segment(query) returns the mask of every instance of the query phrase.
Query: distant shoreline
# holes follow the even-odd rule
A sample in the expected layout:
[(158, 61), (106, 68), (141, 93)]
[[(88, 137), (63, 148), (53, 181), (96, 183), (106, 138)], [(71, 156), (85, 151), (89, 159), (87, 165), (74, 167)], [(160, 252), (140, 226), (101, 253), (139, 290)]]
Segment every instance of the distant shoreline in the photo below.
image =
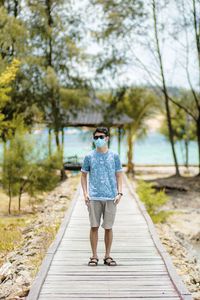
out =
[[(172, 164), (134, 164), (134, 170), (136, 173), (138, 172), (143, 174), (147, 176), (151, 174), (151, 176), (154, 175), (154, 177), (161, 175), (163, 176), (174, 175), (175, 173), (175, 166)], [(181, 175), (192, 176), (194, 176), (198, 174), (199, 170), (199, 166), (195, 164), (196, 165), (192, 164), (193, 165), (189, 165), (187, 169), (184, 165), (179, 165), (179, 171)], [(125, 172), (126, 170), (126, 165), (124, 164), (122, 164), (124, 168)]]
[[(133, 165), (136, 167), (144, 167), (142, 166), (149, 167), (174, 167), (174, 164), (137, 164), (139, 163)], [(189, 167), (197, 167), (198, 169), (198, 164), (190, 164)], [(185, 167), (185, 165), (181, 164), (179, 164), (179, 167)], [(126, 164), (122, 164), (125, 166), (126, 166)]]

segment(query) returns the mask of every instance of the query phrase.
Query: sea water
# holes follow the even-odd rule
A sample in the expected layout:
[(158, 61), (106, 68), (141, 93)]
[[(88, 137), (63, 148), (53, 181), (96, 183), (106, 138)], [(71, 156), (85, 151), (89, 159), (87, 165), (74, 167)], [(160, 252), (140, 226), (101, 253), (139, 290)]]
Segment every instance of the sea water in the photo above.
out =
[[(141, 140), (138, 139), (135, 143), (133, 149), (133, 159), (135, 164), (167, 164), (173, 164), (173, 157), (170, 143), (163, 135), (155, 131), (153, 132), (149, 132), (146, 137)], [(80, 163), (85, 155), (94, 148), (92, 141), (92, 134), (93, 130), (88, 130), (88, 128), (73, 128), (65, 128), (64, 133), (64, 156), (65, 160), (69, 156), (77, 155), (80, 161)], [(37, 158), (41, 159), (48, 155), (48, 129), (46, 128), (34, 130), (32, 134), (27, 136), (28, 139), (35, 141), (36, 145)], [(197, 142), (191, 141), (189, 144), (189, 164), (198, 164), (198, 151)], [(175, 147), (179, 164), (185, 164), (185, 150), (183, 141), (175, 143)], [(125, 134), (122, 138), (120, 156), (122, 163), (127, 163), (127, 138)], [(111, 129), (110, 149), (118, 153), (117, 133), (116, 129)], [(56, 150), (55, 138), (52, 132), (52, 151)], [(2, 160), (2, 143), (0, 148), (1, 162)], [(60, 141), (61, 139), (61, 133), (60, 135)]]

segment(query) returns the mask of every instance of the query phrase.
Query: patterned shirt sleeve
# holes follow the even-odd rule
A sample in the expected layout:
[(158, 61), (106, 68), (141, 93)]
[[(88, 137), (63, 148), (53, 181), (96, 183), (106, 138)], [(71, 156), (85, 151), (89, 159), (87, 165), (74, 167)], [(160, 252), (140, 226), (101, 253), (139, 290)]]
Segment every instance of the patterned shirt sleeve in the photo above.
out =
[(86, 155), (84, 158), (81, 170), (83, 172), (87, 172), (85, 173), (89, 172), (90, 168), (89, 159), (90, 158)]
[(117, 154), (115, 154), (115, 172), (119, 172), (123, 171), (122, 165), (120, 159), (119, 155)]

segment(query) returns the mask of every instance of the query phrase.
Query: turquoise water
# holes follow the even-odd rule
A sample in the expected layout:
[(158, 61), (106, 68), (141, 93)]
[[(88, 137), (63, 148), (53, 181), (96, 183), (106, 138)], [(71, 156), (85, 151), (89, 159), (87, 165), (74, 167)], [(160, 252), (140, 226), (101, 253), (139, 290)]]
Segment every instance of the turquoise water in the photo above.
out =
[[(173, 164), (173, 160), (170, 143), (166, 140), (164, 136), (157, 132), (149, 132), (148, 136), (142, 140), (138, 140), (135, 144), (134, 155), (134, 162), (137, 164)], [(76, 128), (66, 128), (65, 131), (64, 156), (78, 155), (80, 157), (80, 161), (92, 148), (92, 131)], [(27, 138), (35, 140), (37, 146), (36, 147), (37, 157), (41, 159), (48, 153), (48, 132), (47, 128), (42, 130), (37, 130), (30, 136)], [(189, 146), (189, 164), (197, 164), (198, 162), (197, 142), (191, 142)], [(126, 136), (122, 139), (121, 148), (121, 159), (123, 163), (128, 162), (126, 158), (127, 154)], [(175, 145), (179, 164), (184, 164), (184, 156), (181, 147), (182, 143), (179, 142)], [(111, 132), (113, 136), (111, 138), (110, 148), (117, 152), (117, 138), (114, 128)], [(52, 148), (55, 149), (55, 140), (52, 143)], [(1, 144), (0, 153), (2, 159), (2, 146)]]

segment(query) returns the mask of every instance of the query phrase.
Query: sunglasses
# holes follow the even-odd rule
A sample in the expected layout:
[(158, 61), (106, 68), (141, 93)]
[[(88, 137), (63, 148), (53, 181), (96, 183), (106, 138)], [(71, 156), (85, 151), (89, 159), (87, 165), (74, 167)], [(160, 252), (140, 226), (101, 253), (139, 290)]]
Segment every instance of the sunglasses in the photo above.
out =
[(105, 135), (101, 135), (97, 136), (94, 136), (94, 140), (97, 140), (98, 138), (103, 139), (105, 138)]

